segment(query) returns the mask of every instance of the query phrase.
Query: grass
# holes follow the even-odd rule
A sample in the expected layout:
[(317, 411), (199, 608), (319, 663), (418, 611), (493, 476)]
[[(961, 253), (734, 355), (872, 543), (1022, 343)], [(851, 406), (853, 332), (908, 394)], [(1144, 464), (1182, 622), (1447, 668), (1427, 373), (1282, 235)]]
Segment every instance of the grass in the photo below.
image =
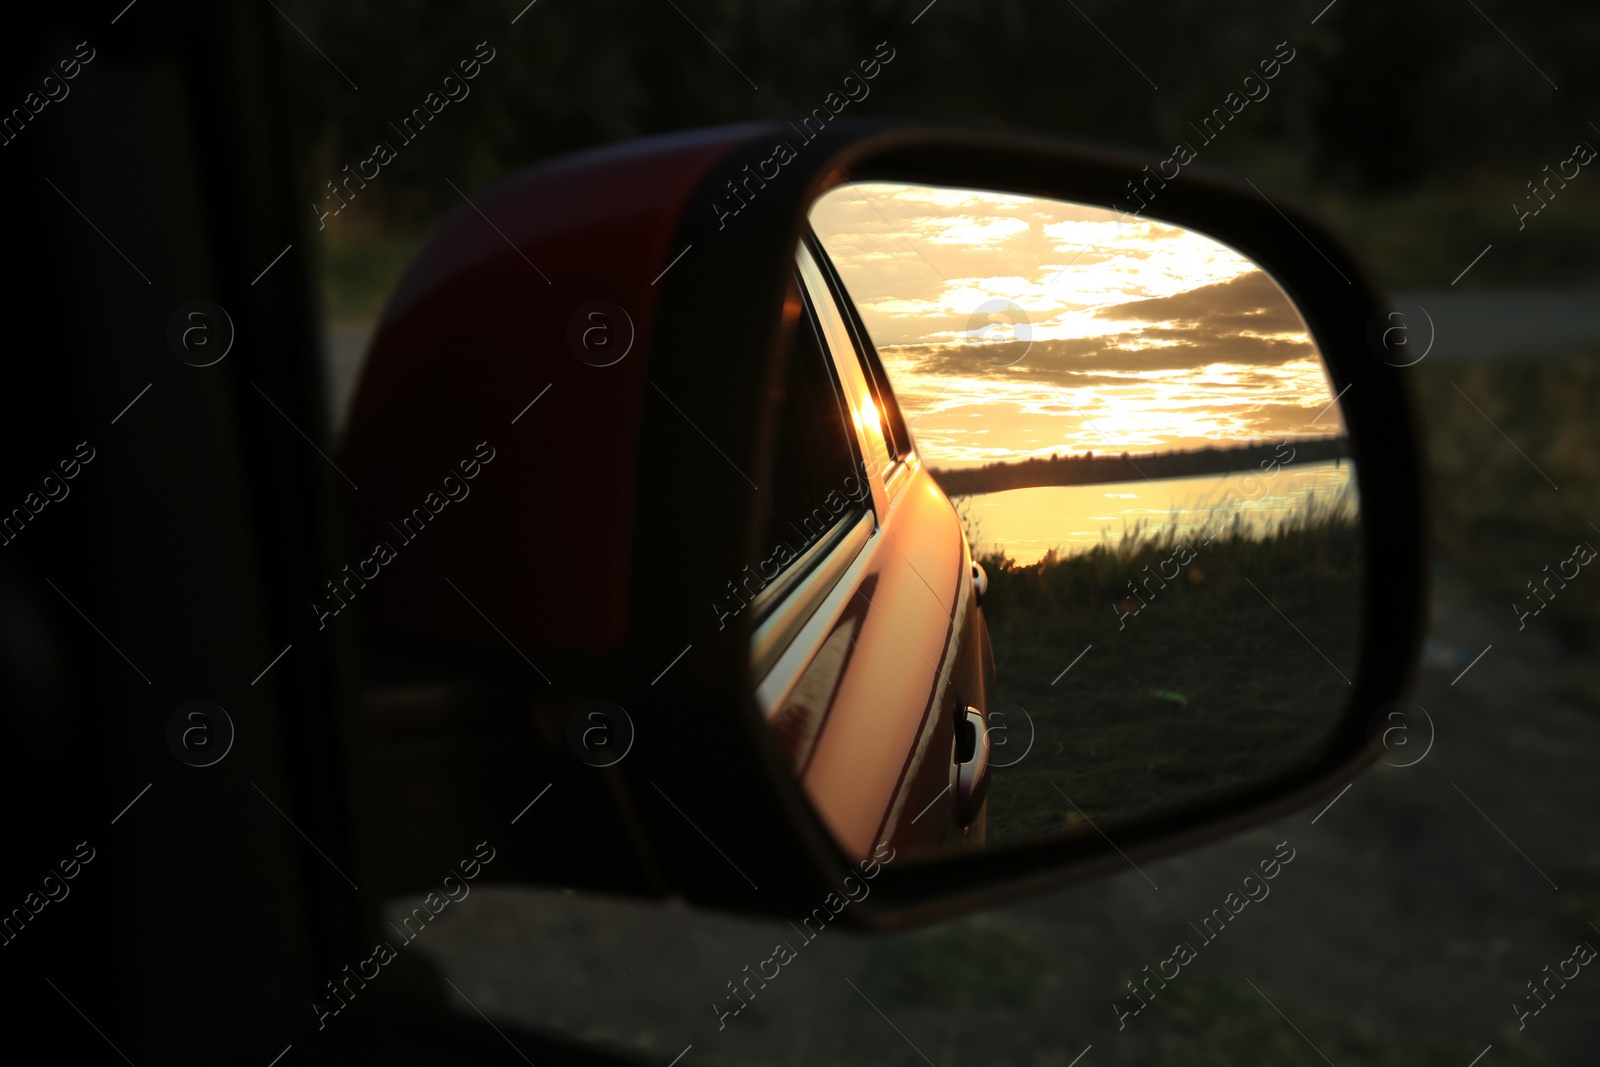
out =
[(371, 321), (377, 318), (405, 269), (421, 250), (425, 241), (425, 234), (385, 229), (380, 220), (370, 216), (354, 213), (353, 209), (336, 219), (330, 219), (322, 235), (320, 271), (324, 316), (328, 321)]
[[(1151, 602), (1119, 629), (1118, 612), (1136, 607), (1126, 583), (1155, 573), (1186, 533), (1172, 521), (1159, 528), (1143, 524), (1074, 556), (1050, 555), (1028, 567), (996, 554), (979, 556), (991, 579), (985, 607), (998, 667), (990, 708), (1001, 713), (988, 817), (991, 842), (1067, 829), (1090, 832), (1064, 794), (1098, 824), (1242, 785), (1315, 756), (1326, 727), (1342, 712), (1349, 688), (1334, 668), (1353, 678), (1358, 644), (1360, 560), (1355, 500), (1317, 500), (1271, 531), (1250, 531), (1233, 522), (1172, 581), (1151, 583)], [(1503, 601), (1508, 636), (1519, 632), (1512, 604), (1527, 605), (1527, 586), (1585, 542), (1600, 548), (1600, 431), (1592, 410), (1600, 391), (1600, 360), (1576, 352), (1567, 358), (1419, 364), (1412, 374), (1430, 452), (1430, 514), (1436, 551), (1433, 577), (1442, 598)], [(1600, 569), (1585, 567), (1527, 627), (1542, 630), (1575, 659), (1573, 699), (1600, 715)], [(1032, 718), (1033, 749), (1018, 762)], [(1093, 647), (1063, 677), (1060, 672), (1091, 643)], [(983, 540), (963, 508), (973, 542)]]
[(1407, 193), (1377, 196), (1322, 192), (1312, 200), (1336, 233), (1356, 247), (1360, 261), (1385, 289), (1444, 289), (1488, 243), (1495, 247), (1460, 283), (1459, 289), (1530, 286), (1570, 288), (1595, 282), (1600, 261), (1592, 252), (1600, 235), (1600, 194), (1575, 182), (1520, 231), (1511, 202), (1532, 202), (1522, 183), (1533, 174), (1481, 174), (1446, 188), (1431, 186)]
[[(1238, 1067), (1267, 1063), (1289, 1067), (1322, 1067), (1326, 1064), (1384, 1064), (1388, 1067), (1427, 1067), (1468, 1064), (1484, 1047), (1476, 1034), (1406, 1031), (1401, 1033), (1364, 1018), (1331, 1013), (1268, 986), (1258, 992), (1241, 978), (1200, 975), (1177, 979), (1150, 1002), (1156, 1016), (1130, 1020), (1130, 1028), (1158, 1020), (1166, 1025), (1146, 1026), (1155, 1039), (1132, 1062), (1156, 1064), (1182, 1063), (1202, 1067)], [(1551, 1062), (1529, 1038), (1508, 1025), (1492, 1035), (1497, 1064), (1537, 1067)]]
[[(1433, 534), (1438, 554), (1436, 579), (1455, 591), (1502, 602), (1503, 618), (1518, 630), (1512, 603), (1529, 604), (1526, 582), (1540, 581), (1581, 542), (1600, 547), (1600, 426), (1594, 410), (1600, 395), (1600, 358), (1575, 352), (1565, 358), (1510, 359), (1461, 364), (1423, 362), (1417, 366), (1414, 381), (1430, 449)], [(1591, 655), (1600, 649), (1600, 572), (1591, 563), (1526, 626), (1546, 631), (1570, 652)]]
[(1238, 511), (1212, 528), (1220, 530), (1207, 546), (1173, 517), (1161, 528), (1143, 522), (1081, 554), (1047, 556), (1025, 567), (998, 553), (979, 557), (990, 577), (985, 611), (995, 651), (997, 679), (989, 710), (1002, 713), (987, 815), (991, 843), (1065, 829), (1089, 833), (1084, 817), (1102, 825), (1259, 782), (1313, 759), (1348, 702), (1359, 638), (1361, 554), (1356, 500), (1350, 492), (1333, 499), (1308, 497), (1303, 508), (1268, 529), (1246, 524)]

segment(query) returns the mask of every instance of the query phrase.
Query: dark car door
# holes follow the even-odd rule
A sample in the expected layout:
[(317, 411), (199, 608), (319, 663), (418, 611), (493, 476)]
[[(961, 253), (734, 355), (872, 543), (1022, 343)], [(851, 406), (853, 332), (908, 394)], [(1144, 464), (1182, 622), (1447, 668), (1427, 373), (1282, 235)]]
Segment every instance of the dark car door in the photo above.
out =
[(841, 519), (823, 535), (808, 541), (813, 526), (787, 524), (772, 536), (804, 535), (791, 567), (794, 576), (759, 619), (753, 643), (759, 702), (787, 749), (813, 803), (847, 853), (864, 857), (882, 842), (915, 852), (958, 842), (982, 843), (982, 796), (988, 747), (981, 720), (985, 699), (984, 625), (973, 587), (971, 557), (957, 514), (923, 468), (868, 341), (820, 248), (807, 244), (796, 258), (801, 301), (790, 387), (790, 411), (802, 406), (810, 361), (822, 362), (838, 412), (814, 409), (813, 420), (826, 420), (846, 438), (854, 469), (838, 474)]

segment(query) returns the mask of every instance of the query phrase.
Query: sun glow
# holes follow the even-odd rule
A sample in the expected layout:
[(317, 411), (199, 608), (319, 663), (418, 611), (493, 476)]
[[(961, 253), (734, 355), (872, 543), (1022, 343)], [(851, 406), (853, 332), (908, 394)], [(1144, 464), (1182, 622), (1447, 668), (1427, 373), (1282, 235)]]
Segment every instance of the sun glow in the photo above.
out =
[[(1319, 353), (1293, 305), (1269, 277), (1239, 252), (1192, 230), (1081, 204), (969, 190), (866, 183), (842, 186), (817, 201), (810, 218), (866, 323), (923, 459), (936, 471), (1081, 455), (1116, 456), (1327, 438), (1345, 433)], [(1196, 509), (1228, 476), (1206, 476), (1136, 484), (1042, 487), (968, 497), (971, 514), (985, 530), (982, 540), (1027, 563), (1052, 547), (1082, 547), (1139, 519)], [(1280, 480), (1297, 491), (1337, 492), (1351, 477), (1348, 463), (1298, 466)], [(1284, 515), (1298, 506), (1291, 494), (1271, 499)], [(863, 421), (876, 420), (877, 410), (862, 408)]]
[[(1314, 425), (1311, 421), (1332, 398), (1322, 363), (1298, 313), (1265, 274), (1238, 252), (1195, 231), (1085, 205), (979, 191), (871, 183), (841, 187), (824, 196), (812, 210), (812, 223), (845, 279), (886, 366), (923, 456), (936, 466), (950, 467), (1083, 451), (1137, 452), (1342, 432), (1336, 407)], [(976, 309), (999, 298), (1025, 312), (1032, 345), (1019, 361), (987, 360), (972, 321)]]

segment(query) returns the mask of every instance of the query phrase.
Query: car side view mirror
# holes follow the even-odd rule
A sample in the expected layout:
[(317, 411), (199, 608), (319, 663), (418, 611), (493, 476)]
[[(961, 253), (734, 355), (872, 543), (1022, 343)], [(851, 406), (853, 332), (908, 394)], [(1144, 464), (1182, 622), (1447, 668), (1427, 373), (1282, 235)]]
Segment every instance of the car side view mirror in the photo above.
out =
[(1187, 848), (1314, 801), (1370, 763), (1409, 684), (1425, 615), (1420, 455), (1380, 301), (1334, 236), (1286, 202), (1214, 174), (1156, 177), (1150, 160), (1028, 139), (839, 121), (823, 129), (749, 125), (657, 138), (543, 165), (477, 197), (440, 229), (403, 279), (376, 333), (337, 461), (360, 488), (349, 523), (352, 564), (311, 606), (324, 626), (349, 609), (368, 666), (359, 738), (371, 879), (390, 895), (421, 886), (470, 841), (506, 842), (492, 878), (685, 898), (704, 905), (791, 918), (848, 895), (847, 922), (881, 928), (927, 921)]

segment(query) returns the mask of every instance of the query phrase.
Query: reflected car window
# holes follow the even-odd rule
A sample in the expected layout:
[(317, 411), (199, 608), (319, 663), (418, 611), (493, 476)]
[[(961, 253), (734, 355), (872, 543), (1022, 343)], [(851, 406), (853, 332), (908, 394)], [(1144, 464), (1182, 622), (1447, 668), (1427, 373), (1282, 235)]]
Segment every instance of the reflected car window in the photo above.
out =
[(859, 510), (861, 494), (852, 492), (858, 477), (843, 401), (824, 346), (821, 329), (809, 301), (804, 301), (796, 330), (785, 399), (779, 422), (770, 494), (764, 494), (766, 517), (762, 547), (767, 554), (758, 566), (761, 579), (771, 581), (846, 516)]
[(801, 275), (826, 340), (833, 352), (860, 414), (858, 429), (876, 466), (883, 467), (893, 461), (882, 417), (862, 366), (850, 331), (829, 289), (825, 276), (809, 249), (802, 246), (798, 257)]

